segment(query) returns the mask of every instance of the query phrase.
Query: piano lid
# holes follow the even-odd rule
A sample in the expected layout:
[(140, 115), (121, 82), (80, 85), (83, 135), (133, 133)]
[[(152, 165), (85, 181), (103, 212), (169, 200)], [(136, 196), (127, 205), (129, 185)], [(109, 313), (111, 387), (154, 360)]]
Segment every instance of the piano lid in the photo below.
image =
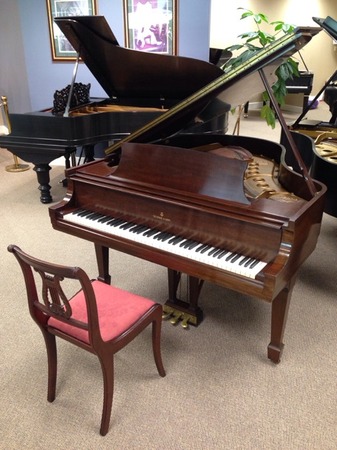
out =
[(226, 73), (222, 72), (222, 75), (214, 80), (174, 106), (162, 115), (138, 130), (120, 142), (111, 146), (106, 151), (106, 155), (120, 149), (122, 142), (153, 142), (165, 138), (182, 129), (182, 124), (187, 123), (199, 114), (212, 100), (212, 104), (216, 104), (215, 99), (219, 102), (228, 104), (233, 107), (245, 103), (254, 95), (266, 91), (265, 82), (270, 86), (275, 81), (275, 71), (282, 62), (304, 47), (321, 29), (317, 27), (299, 27), (289, 34), (285, 35), (257, 53), (237, 68)]
[(58, 17), (53, 19), (105, 91), (109, 97), (143, 99), (167, 99), (180, 100), (190, 95), (223, 74), (220, 68), (210, 63), (196, 59), (178, 56), (142, 52), (121, 47), (109, 26), (104, 16), (72, 16), (68, 17)]
[(337, 40), (337, 21), (332, 18), (333, 17), (327, 16), (325, 19), (316, 17), (311, 18), (326, 31), (332, 39)]

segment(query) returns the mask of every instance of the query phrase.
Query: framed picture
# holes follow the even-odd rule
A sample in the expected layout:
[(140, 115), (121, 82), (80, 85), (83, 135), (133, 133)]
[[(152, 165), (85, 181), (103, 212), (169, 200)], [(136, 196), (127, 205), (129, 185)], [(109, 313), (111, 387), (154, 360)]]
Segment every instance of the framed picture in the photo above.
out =
[(136, 50), (165, 54), (176, 54), (176, 8), (177, 0), (124, 0), (125, 36), (126, 47)]
[(56, 24), (54, 22), (55, 17), (96, 15), (97, 11), (96, 0), (46, 0), (47, 4), (48, 17), (52, 56), (54, 61), (60, 60), (61, 61), (76, 59), (76, 53), (72, 46)]

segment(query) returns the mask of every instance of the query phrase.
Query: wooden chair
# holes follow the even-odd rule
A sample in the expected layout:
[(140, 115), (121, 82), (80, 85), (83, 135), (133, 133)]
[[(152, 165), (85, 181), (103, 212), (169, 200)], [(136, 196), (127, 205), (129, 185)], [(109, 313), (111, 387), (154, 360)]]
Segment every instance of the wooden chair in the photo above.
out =
[[(162, 314), (162, 306), (149, 299), (136, 295), (96, 280), (91, 281), (81, 268), (57, 265), (40, 260), (28, 255), (15, 245), (9, 245), (8, 251), (14, 254), (20, 264), (25, 282), (30, 314), (41, 330), (46, 344), (48, 363), (48, 401), (53, 402), (55, 398), (57, 371), (57, 362), (56, 335), (96, 355), (100, 362), (103, 374), (104, 396), (100, 433), (103, 437), (108, 432), (113, 398), (114, 376), (114, 354), (130, 342), (152, 322), (152, 343), (155, 362), (160, 376), (165, 377), (165, 372), (161, 357), (160, 343)], [(69, 279), (76, 280), (80, 290), (69, 299), (65, 294), (65, 284), (68, 279), (73, 288), (74, 282)], [(36, 279), (40, 275), (43, 282), (38, 284)]]

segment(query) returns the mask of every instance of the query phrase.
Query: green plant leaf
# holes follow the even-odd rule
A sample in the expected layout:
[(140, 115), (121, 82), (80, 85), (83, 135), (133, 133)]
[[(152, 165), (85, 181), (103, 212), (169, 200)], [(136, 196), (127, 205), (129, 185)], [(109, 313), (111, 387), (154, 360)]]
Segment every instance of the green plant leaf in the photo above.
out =
[(267, 124), (271, 126), (272, 130), (273, 129), (275, 128), (276, 120), (274, 111), (272, 110), (270, 106), (266, 104), (262, 107), (261, 112), (260, 114), (262, 119), (266, 120)]
[(226, 48), (227, 49), (223, 49), (226, 51), (230, 51), (232, 52), (236, 50), (239, 50), (244, 47), (244, 45), (238, 44), (237, 44)]
[(258, 37), (259, 33), (256, 31), (252, 31), (254, 32), (246, 32), (239, 35), (237, 36), (242, 39), (248, 38), (249, 39)]
[[(246, 12), (242, 14), (240, 20), (241, 18), (241, 20), (254, 15), (252, 11), (248, 11), (248, 9)], [(240, 9), (244, 9), (242, 8), (237, 8)]]
[(268, 19), (266, 15), (261, 13), (257, 13), (259, 14), (254, 14), (254, 18), (255, 22), (259, 24), (263, 21), (267, 23), (269, 23)]

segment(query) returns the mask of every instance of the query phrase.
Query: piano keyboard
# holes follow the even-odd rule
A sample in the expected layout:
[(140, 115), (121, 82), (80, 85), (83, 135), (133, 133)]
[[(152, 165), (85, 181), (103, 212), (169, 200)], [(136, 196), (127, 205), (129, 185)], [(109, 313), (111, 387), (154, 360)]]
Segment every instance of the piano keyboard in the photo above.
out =
[(76, 224), (97, 231), (101, 231), (115, 237), (121, 237), (128, 240), (139, 243), (196, 261), (207, 265), (238, 274), (254, 279), (259, 272), (265, 267), (267, 263), (241, 254), (231, 252), (225, 249), (214, 247), (189, 239), (156, 229), (152, 229), (145, 225), (141, 225), (90, 211), (81, 209), (64, 215), (64, 221)]

